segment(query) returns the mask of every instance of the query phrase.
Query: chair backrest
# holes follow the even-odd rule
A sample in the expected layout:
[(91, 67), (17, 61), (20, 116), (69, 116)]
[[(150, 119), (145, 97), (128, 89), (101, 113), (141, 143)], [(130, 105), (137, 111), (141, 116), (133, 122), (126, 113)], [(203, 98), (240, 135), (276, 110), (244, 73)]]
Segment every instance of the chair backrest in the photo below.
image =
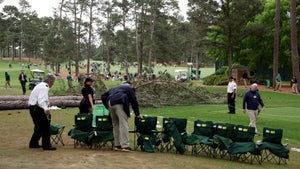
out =
[(204, 136), (211, 137), (214, 135), (213, 128), (214, 123), (211, 121), (205, 121), (198, 120), (194, 121), (194, 130), (193, 134), (200, 135)]
[(97, 131), (112, 131), (113, 129), (111, 118), (107, 115), (105, 116), (97, 116), (95, 117), (96, 123), (96, 127)]
[(224, 137), (229, 138), (233, 138), (234, 136), (234, 131), (233, 133), (234, 127), (234, 125), (233, 124), (223, 123), (214, 123), (213, 127), (214, 131), (214, 134)]
[(75, 128), (82, 131), (91, 131), (92, 127), (93, 114), (92, 116), (92, 114), (81, 113), (79, 113), (75, 115)]
[(95, 127), (96, 127), (96, 116), (109, 116), (109, 112), (108, 111), (103, 104), (98, 104), (94, 105), (93, 111), (92, 115), (93, 113), (93, 119), (92, 126)]
[(234, 132), (232, 140), (238, 142), (253, 142), (254, 137), (255, 133), (255, 128), (253, 127), (246, 126), (240, 125), (238, 125), (234, 127)]
[(163, 128), (165, 128), (168, 123), (173, 122), (175, 125), (179, 133), (184, 133), (186, 132), (187, 120), (188, 119), (178, 118), (163, 118)]
[(135, 124), (137, 132), (139, 132), (141, 134), (152, 134), (154, 130), (156, 130), (157, 121), (157, 117), (146, 116), (145, 115), (143, 119), (137, 118), (135, 118)]
[(283, 135), (283, 131), (282, 129), (278, 129), (270, 128), (265, 127), (264, 129), (263, 127), (263, 141), (265, 142), (269, 142), (277, 144), (281, 144), (281, 142)]

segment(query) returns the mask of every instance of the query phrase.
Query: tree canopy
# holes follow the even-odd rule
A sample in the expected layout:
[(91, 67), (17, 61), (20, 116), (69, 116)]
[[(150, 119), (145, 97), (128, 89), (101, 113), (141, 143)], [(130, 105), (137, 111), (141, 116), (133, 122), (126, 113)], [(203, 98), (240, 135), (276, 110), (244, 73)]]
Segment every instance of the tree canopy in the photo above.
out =
[[(206, 65), (212, 65), (216, 62), (226, 65), (231, 69), (236, 64), (245, 66), (254, 71), (259, 75), (271, 77), (274, 63), (273, 53), (274, 49), (274, 43), (276, 1), (270, 0), (243, 0), (188, 0), (188, 6), (187, 19), (180, 15), (178, 0), (105, 0), (100, 2), (92, 0), (61, 0), (52, 17), (38, 17), (35, 11), (32, 11), (30, 4), (25, 0), (19, 0), (20, 9), (14, 6), (3, 6), (0, 15), (0, 47), (1, 57), (19, 57), (40, 58), (54, 66), (59, 73), (59, 64), (64, 62), (75, 63), (77, 76), (79, 64), (82, 60), (101, 60), (106, 62), (106, 71), (100, 73), (109, 73), (111, 64), (121, 64), (126, 70), (130, 64), (137, 64), (137, 74), (141, 75), (146, 70), (150, 72), (152, 67), (155, 63), (171, 64), (192, 62), (196, 68)], [(292, 60), (290, 14), (291, 2), (287, 0), (280, 0), (280, 21), (278, 59), (278, 69), (283, 72), (283, 79), (289, 79), (299, 66), (292, 67), (292, 63), (299, 62), (294, 51)], [(295, 20), (299, 21), (299, 6), (295, 7)], [(89, 74), (90, 68), (88, 63), (87, 72)], [(296, 27), (298, 33), (300, 28)]]

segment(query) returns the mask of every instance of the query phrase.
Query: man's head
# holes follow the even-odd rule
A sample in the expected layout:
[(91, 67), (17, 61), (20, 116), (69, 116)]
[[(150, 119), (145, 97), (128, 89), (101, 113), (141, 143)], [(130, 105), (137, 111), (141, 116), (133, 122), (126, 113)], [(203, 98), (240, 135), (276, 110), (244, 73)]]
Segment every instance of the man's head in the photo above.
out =
[(129, 85), (133, 84), (129, 81), (125, 81), (121, 83), (124, 85)]
[(229, 80), (230, 82), (234, 80), (235, 79), (231, 76), (230, 75)]
[[(90, 77), (87, 77), (84, 82), (85, 86), (87, 83), (91, 83), (95, 81)], [(92, 84), (87, 84), (90, 85)]]
[(257, 83), (253, 83), (250, 88), (251, 91), (257, 91), (258, 86)]
[(50, 89), (54, 84), (56, 77), (56, 76), (52, 74), (49, 74), (45, 77), (44, 82), (47, 83), (49, 86)]

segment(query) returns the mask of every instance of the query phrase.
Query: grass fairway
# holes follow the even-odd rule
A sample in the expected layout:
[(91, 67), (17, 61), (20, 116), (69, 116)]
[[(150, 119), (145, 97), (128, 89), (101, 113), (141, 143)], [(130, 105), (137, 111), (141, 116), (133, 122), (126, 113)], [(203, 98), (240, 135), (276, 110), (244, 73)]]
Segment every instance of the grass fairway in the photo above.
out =
[[(130, 153), (114, 152), (108, 149), (92, 150), (85, 148), (73, 149), (73, 141), (67, 134), (74, 124), (74, 115), (78, 112), (78, 108), (68, 108), (61, 110), (54, 110), (52, 113), (52, 124), (58, 123), (67, 126), (62, 136), (66, 146), (56, 145), (59, 150), (51, 152), (45, 152), (39, 149), (29, 149), (28, 145), (33, 129), (33, 125), (28, 110), (10, 110), (0, 111), (0, 129), (1, 133), (0, 138), (0, 169), (13, 169), (26, 168), (24, 169), (53, 168), (58, 169), (62, 168), (83, 169), (81, 168), (128, 169), (141, 169), (164, 168), (162, 169), (185, 168), (220, 169), (237, 169), (241, 168), (246, 169), (300, 169), (300, 153), (291, 151), (288, 165), (278, 165), (273, 163), (265, 162), (261, 165), (255, 164), (251, 165), (247, 163), (237, 162), (226, 160), (209, 158), (205, 156), (194, 157), (189, 154), (182, 155), (171, 153), (151, 153), (139, 152)], [(263, 127), (283, 128), (283, 143), (288, 143), (289, 148), (295, 147), (300, 149), (300, 96), (296, 95), (260, 90), (261, 94), (267, 109), (259, 114), (258, 128), (261, 133)], [(142, 115), (158, 116), (161, 123), (163, 117), (175, 117), (188, 119), (188, 125), (187, 130), (190, 134), (193, 130), (193, 123), (196, 119), (245, 125), (249, 125), (249, 119), (247, 115), (242, 112), (242, 95), (246, 89), (238, 89), (239, 96), (236, 101), (237, 114), (233, 115), (227, 115), (228, 109), (226, 104), (208, 105), (173, 106), (161, 108), (141, 108)], [(0, 64), (3, 75), (1, 82), (4, 86), (4, 71), (9, 71), (11, 75), (12, 81), (13, 89), (6, 89), (1, 85), (0, 95), (21, 95), (21, 89), (20, 85), (16, 78), (21, 69), (18, 62), (14, 62), (12, 70), (8, 68), (8, 62), (2, 60)], [(208, 91), (226, 93), (226, 87), (207, 87)], [(133, 129), (133, 116), (130, 119), (130, 128)], [(257, 136), (254, 140), (261, 140), (263, 136)], [(117, 83), (113, 82), (107, 86), (112, 86)], [(133, 135), (131, 135), (131, 140), (133, 143)], [(29, 90), (26, 95), (29, 95)]]
[[(31, 119), (28, 110), (8, 110), (0, 112), (1, 133), (0, 140), (0, 160), (1, 158), (0, 168), (53, 168), (95, 168), (101, 163), (104, 168), (171, 168), (196, 168), (219, 169), (234, 169), (238, 168), (251, 169), (255, 168), (264, 169), (274, 168), (299, 169), (300, 165), (299, 159), (300, 153), (292, 151), (290, 153), (290, 159), (287, 165), (283, 166), (268, 162), (264, 162), (262, 165), (237, 162), (226, 160), (209, 158), (205, 156), (194, 157), (189, 154), (182, 155), (170, 153), (151, 153), (137, 152), (128, 154), (113, 152), (107, 149), (101, 150), (94, 150), (77, 148), (73, 149), (73, 141), (67, 136), (67, 132), (73, 127), (74, 121), (74, 115), (78, 112), (78, 108), (69, 108), (61, 110), (54, 110), (52, 114), (52, 123), (57, 123), (67, 125), (63, 137), (66, 146), (56, 145), (59, 149), (54, 152), (44, 152), (41, 150), (34, 150), (28, 149), (28, 143), (32, 133), (33, 127)], [(289, 143), (289, 148), (294, 147), (300, 148), (299, 120), (300, 106), (300, 97), (295, 95), (262, 91), (260, 92), (265, 102), (267, 109), (259, 115), (258, 128), (261, 132), (263, 127), (271, 127), (282, 128), (284, 131), (283, 143)], [(216, 122), (226, 122), (236, 124), (248, 125), (248, 119), (247, 115), (243, 114), (241, 108), (241, 98), (237, 98), (237, 115), (227, 115), (227, 105), (223, 104), (217, 105), (172, 106), (163, 108), (140, 108), (143, 115), (159, 116), (160, 121), (165, 117), (179, 117), (188, 119), (188, 127), (187, 129), (190, 134), (193, 130), (193, 121), (197, 119), (206, 120), (210, 120)], [(209, 88), (209, 90), (223, 91), (226, 88)], [(133, 129), (133, 118), (130, 118), (130, 128)], [(254, 140), (260, 140), (263, 136), (258, 136)], [(131, 135), (131, 140), (133, 143), (133, 135)], [(122, 162), (123, 166), (118, 164)]]

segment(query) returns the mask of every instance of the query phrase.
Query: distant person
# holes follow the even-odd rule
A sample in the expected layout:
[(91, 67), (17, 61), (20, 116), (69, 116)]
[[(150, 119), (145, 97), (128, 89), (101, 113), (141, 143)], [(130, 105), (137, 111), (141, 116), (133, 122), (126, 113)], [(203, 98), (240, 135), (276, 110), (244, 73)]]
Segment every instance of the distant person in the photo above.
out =
[(10, 76), (6, 71), (5, 73), (5, 77), (6, 81), (5, 85), (6, 89), (8, 85), (11, 89), (12, 88), (10, 84)]
[(277, 90), (281, 91), (281, 84), (282, 80), (280, 74), (279, 72), (275, 79), (275, 83), (276, 83), (274, 91), (278, 91)]
[(82, 86), (83, 80), (83, 75), (81, 74), (79, 74), (77, 80), (79, 86)]
[(93, 87), (92, 89), (92, 85), (94, 81), (92, 78), (88, 77), (87, 77), (84, 82), (84, 87), (82, 89), (82, 95), (83, 97), (80, 103), (79, 107), (80, 113), (85, 113), (89, 114), (93, 112), (93, 108), (95, 103), (94, 96), (94, 92), (95, 94)]
[(298, 89), (297, 80), (296, 76), (293, 76), (292, 80), (291, 78), (292, 86), (292, 91), (294, 94), (298, 94)]
[(130, 116), (130, 104), (137, 118), (143, 118), (140, 113), (139, 111), (139, 107), (137, 99), (136, 100), (135, 88), (132, 87), (130, 81), (125, 81), (127, 82), (123, 82), (123, 84), (110, 89), (101, 96), (101, 99), (104, 105), (109, 111), (112, 120), (114, 137), (114, 142), (115, 150), (118, 151), (130, 152), (134, 151), (130, 148), (130, 140), (128, 131), (129, 127), (128, 123), (128, 119)]
[(74, 91), (73, 82), (73, 78), (71, 72), (69, 72), (67, 76), (68, 86), (69, 87), (68, 90), (70, 91)]
[[(56, 148), (51, 146), (50, 139), (50, 122), (47, 116), (51, 114), (51, 112), (49, 108), (49, 99), (48, 92), (50, 88), (54, 85), (55, 79), (56, 79), (54, 75), (50, 74), (45, 77), (44, 81), (36, 85), (33, 89), (29, 97), (29, 101), (28, 101), (30, 112), (34, 125), (34, 131), (29, 144), (29, 148), (43, 148), (43, 150), (56, 150)], [(42, 139), (42, 146), (38, 144), (41, 137)]]
[(19, 75), (19, 81), (20, 81), (23, 93), (24, 96), (26, 93), (26, 87), (27, 77), (25, 73), (24, 74), (24, 70), (21, 70), (21, 73)]
[(244, 71), (242, 75), (243, 80), (244, 84), (244, 85), (246, 88), (248, 84), (246, 83), (250, 80), (249, 79), (248, 75), (246, 71)]
[(248, 114), (250, 121), (249, 126), (254, 127), (255, 129), (255, 133), (258, 137), (260, 135), (258, 131), (256, 126), (258, 113), (259, 113), (259, 106), (260, 104), (263, 108), (264, 111), (265, 107), (265, 106), (258, 91), (258, 85), (255, 83), (253, 83), (248, 91), (244, 94), (242, 108), (243, 106), (243, 112)]
[(233, 76), (229, 77), (229, 81), (227, 89), (227, 97), (228, 107), (229, 111), (228, 114), (234, 114), (236, 113), (235, 108), (235, 101), (237, 88), (237, 84), (235, 82), (233, 77), (231, 77)]

